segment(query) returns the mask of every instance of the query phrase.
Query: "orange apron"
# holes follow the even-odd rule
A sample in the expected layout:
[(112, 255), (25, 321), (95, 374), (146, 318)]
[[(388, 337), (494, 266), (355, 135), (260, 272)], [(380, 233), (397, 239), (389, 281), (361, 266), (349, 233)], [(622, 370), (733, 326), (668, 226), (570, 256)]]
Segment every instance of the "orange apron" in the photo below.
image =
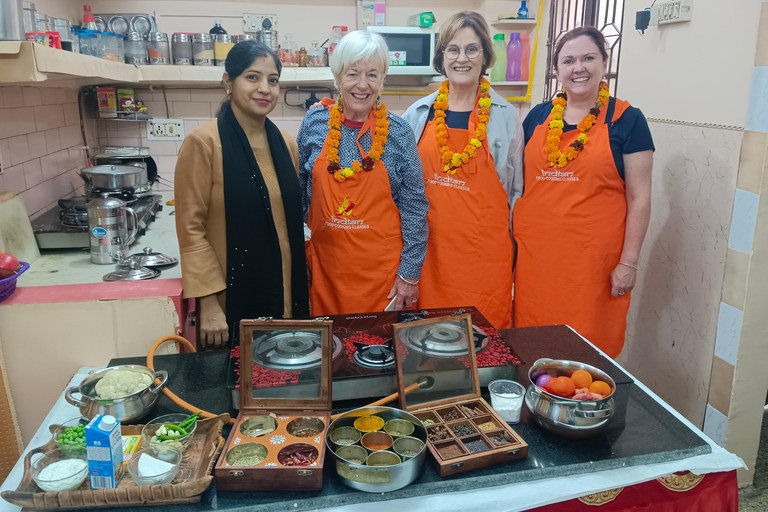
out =
[[(518, 249), (515, 284), (515, 327), (567, 324), (612, 357), (618, 356), (624, 344), (627, 312), (630, 304), (630, 293), (620, 297), (611, 296), (610, 274), (618, 264), (623, 247), (626, 218), (625, 184), (618, 173), (610, 148), (608, 128), (605, 122), (606, 107), (588, 133), (588, 143), (578, 157), (562, 169), (554, 169), (548, 162), (545, 145), (551, 114), (543, 124), (537, 127), (525, 150), (525, 193), (517, 202), (514, 213), (514, 234)], [(575, 130), (562, 134), (561, 151), (574, 141), (580, 132)], [(614, 122), (629, 105), (625, 102), (616, 100)]]
[[(428, 247), (419, 285), (419, 308), (475, 306), (495, 328), (507, 328), (511, 327), (512, 307), (512, 269), (513, 247), (509, 234), (509, 211), (507, 194), (498, 177), (486, 139), (478, 150), (477, 155), (459, 168), (455, 174), (447, 174), (444, 170), (436, 138), (434, 121), (429, 121), (418, 145), (424, 171), (425, 190), (430, 206), (427, 217), (429, 228)], [(468, 130), (448, 128), (450, 150), (460, 151), (468, 144), (478, 122), (477, 108), (470, 117)]]
[[(393, 284), (400, 263), (402, 240), (399, 210), (393, 201), (388, 174), (385, 166), (380, 159), (371, 171), (362, 171), (340, 184), (327, 169), (327, 138), (313, 168), (312, 196), (307, 222), (311, 232), (307, 253), (308, 266), (312, 276), (310, 288), (310, 309), (313, 316), (383, 311), (389, 302), (387, 296)], [(375, 120), (372, 113), (358, 133), (357, 144), (363, 159), (366, 155), (358, 140), (366, 132), (373, 136)]]

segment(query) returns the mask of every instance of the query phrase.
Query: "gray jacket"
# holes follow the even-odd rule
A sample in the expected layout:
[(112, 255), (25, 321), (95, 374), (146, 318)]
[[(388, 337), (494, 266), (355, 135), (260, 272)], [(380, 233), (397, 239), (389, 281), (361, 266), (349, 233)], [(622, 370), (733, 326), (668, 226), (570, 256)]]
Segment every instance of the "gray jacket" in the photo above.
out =
[[(523, 159), (524, 137), (521, 121), (514, 107), (491, 88), (490, 97), (492, 101), (487, 133), (490, 152), (493, 158), (498, 176), (504, 189), (507, 193), (510, 212), (510, 234), (512, 227), (512, 214), (516, 200), (522, 196), (524, 183), (523, 168)], [(411, 105), (401, 117), (413, 128), (416, 139), (420, 140), (427, 120), (430, 109), (437, 96), (438, 92), (434, 92)]]

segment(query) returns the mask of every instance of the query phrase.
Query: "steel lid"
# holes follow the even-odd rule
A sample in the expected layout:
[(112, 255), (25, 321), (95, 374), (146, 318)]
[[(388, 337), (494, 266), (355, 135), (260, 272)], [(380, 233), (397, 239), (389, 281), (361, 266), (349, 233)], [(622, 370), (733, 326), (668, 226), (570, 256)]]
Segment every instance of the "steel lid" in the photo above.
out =
[(154, 252), (151, 247), (144, 247), (141, 253), (137, 253), (130, 256), (128, 259), (135, 261), (141, 266), (146, 267), (158, 267), (172, 265), (178, 263), (178, 259), (159, 252)]
[(96, 197), (86, 204), (86, 209), (105, 209), (120, 208), (126, 206), (126, 202), (116, 197), (112, 197), (109, 192), (101, 192), (100, 197)]
[(130, 259), (119, 265), (117, 270), (103, 276), (103, 281), (130, 281), (151, 279), (159, 276), (161, 273), (160, 271), (140, 266), (136, 261)]
[(96, 165), (96, 166), (81, 168), (81, 172), (89, 174), (114, 175), (135, 174), (141, 172), (141, 169), (131, 165)]

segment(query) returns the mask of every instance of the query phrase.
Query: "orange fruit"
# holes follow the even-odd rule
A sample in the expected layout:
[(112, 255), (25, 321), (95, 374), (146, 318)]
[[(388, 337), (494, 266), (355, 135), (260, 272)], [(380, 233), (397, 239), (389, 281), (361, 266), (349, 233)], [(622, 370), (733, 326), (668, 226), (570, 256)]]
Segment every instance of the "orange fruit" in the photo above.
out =
[(555, 382), (552, 387), (555, 394), (564, 397), (569, 397), (574, 395), (576, 388), (575, 384), (571, 378), (562, 376), (551, 380)]
[(589, 391), (592, 393), (596, 393), (601, 395), (605, 397), (609, 396), (612, 392), (610, 385), (603, 381), (594, 381), (589, 387)]
[(583, 370), (576, 370), (570, 378), (574, 381), (577, 389), (588, 388), (592, 384), (593, 380), (591, 375), (587, 371)]
[(554, 378), (547, 381), (544, 388), (547, 392), (554, 394), (555, 394), (554, 387), (553, 389), (554, 382), (556, 379)]

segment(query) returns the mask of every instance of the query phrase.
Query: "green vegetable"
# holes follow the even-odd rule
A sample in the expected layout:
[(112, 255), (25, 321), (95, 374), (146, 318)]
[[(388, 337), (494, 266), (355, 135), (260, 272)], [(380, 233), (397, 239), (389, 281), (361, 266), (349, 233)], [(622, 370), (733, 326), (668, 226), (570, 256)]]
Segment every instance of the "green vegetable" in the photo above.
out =
[(168, 430), (169, 431), (168, 435), (172, 435), (171, 432), (177, 432), (182, 435), (180, 436), (184, 436), (188, 435), (188, 433), (185, 429), (178, 425), (172, 424), (168, 424), (168, 423), (164, 425), (167, 431)]
[(157, 436), (158, 440), (162, 442), (163, 441), (174, 440), (178, 440), (179, 438), (179, 436), (178, 435), (174, 436), (170, 435), (164, 435), (160, 436)]
[(200, 415), (200, 413), (199, 412), (191, 415), (181, 422), (179, 426), (187, 430), (196, 422)]

